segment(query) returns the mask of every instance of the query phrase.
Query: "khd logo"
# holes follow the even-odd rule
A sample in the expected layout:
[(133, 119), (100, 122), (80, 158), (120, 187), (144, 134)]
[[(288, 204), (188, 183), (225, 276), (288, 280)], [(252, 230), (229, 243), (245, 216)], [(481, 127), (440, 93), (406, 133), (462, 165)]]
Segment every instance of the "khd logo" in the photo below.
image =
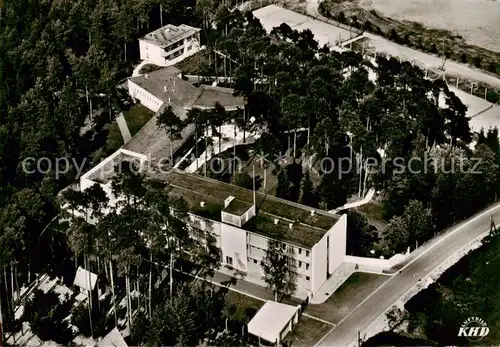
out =
[(489, 334), (489, 329), (486, 323), (481, 318), (477, 317), (469, 317), (462, 325), (459, 330), (458, 334), (459, 338), (461, 336), (465, 337), (471, 341), (479, 341)]

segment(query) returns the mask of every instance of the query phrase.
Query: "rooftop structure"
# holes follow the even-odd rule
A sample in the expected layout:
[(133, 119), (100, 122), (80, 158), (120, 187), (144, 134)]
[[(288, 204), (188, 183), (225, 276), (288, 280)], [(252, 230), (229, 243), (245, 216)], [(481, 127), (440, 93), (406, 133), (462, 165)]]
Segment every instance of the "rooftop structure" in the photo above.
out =
[(142, 39), (164, 48), (166, 48), (172, 44), (176, 43), (197, 33), (201, 31), (201, 29), (189, 26), (184, 24), (177, 26), (170, 24), (168, 24), (156, 30), (145, 35)]
[(192, 27), (184, 24), (179, 26), (169, 24), (149, 33), (139, 40), (140, 56), (142, 60), (150, 62), (159, 66), (169, 66), (177, 63), (200, 50), (200, 33), (201, 29)]
[(292, 306), (272, 301), (267, 301), (248, 324), (248, 332), (253, 335), (272, 343), (278, 343), (283, 340), (288, 332), (292, 330), (294, 323), (295, 325), (298, 321), (299, 310), (300, 306)]

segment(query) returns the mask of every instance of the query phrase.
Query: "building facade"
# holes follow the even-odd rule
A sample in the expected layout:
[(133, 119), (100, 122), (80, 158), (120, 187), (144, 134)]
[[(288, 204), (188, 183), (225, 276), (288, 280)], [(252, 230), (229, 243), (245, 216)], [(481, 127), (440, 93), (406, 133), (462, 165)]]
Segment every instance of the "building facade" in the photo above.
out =
[(141, 60), (148, 61), (159, 66), (169, 66), (177, 63), (200, 50), (200, 33), (201, 29), (182, 24), (179, 26), (169, 24), (149, 33), (139, 40), (140, 54)]
[[(223, 266), (244, 274), (247, 281), (265, 286), (263, 269), (261, 263), (265, 256), (270, 240), (277, 240), (294, 264), (293, 269), (297, 275), (297, 296), (302, 297), (315, 294), (334, 272), (343, 264), (346, 256), (346, 215), (333, 218), (322, 211), (268, 196), (265, 197), (267, 204), (270, 200), (283, 211), (289, 209), (292, 215), (303, 215), (302, 220), (291, 220), (289, 215), (285, 217), (270, 213), (270, 208), (264, 208), (265, 204), (256, 204), (255, 193), (252, 201), (252, 192), (245, 189), (195, 175), (171, 170), (166, 179), (170, 186), (169, 191), (177, 197), (182, 196), (188, 199), (189, 208), (188, 221), (190, 236), (202, 241), (207, 239), (207, 233), (211, 234), (219, 248)], [(122, 160), (142, 166), (147, 166), (147, 158), (143, 155), (121, 149), (80, 178), (80, 189), (85, 190), (97, 182), (103, 187), (112, 203), (120, 197), (114, 197), (110, 187), (112, 174), (111, 170), (119, 165)], [(317, 218), (321, 212), (323, 220), (329, 221), (328, 227), (319, 229), (305, 222)], [(196, 185), (211, 192), (216, 200), (207, 200), (207, 192), (200, 192), (197, 199)], [(203, 212), (210, 207), (211, 212), (220, 202), (220, 209), (208, 219)], [(223, 199), (218, 199), (233, 188), (236, 196), (230, 195)], [(283, 237), (273, 237), (272, 232), (281, 229)], [(246, 200), (243, 193), (250, 198)]]

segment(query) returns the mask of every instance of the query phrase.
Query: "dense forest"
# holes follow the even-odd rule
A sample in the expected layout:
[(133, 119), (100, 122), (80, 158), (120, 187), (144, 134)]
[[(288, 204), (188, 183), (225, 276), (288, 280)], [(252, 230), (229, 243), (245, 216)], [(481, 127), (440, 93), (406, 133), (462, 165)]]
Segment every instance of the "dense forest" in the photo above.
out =
[[(284, 23), (268, 36), (260, 23), (249, 13), (242, 13), (216, 1), (153, 0), (149, 1), (78, 0), (73, 2), (61, 0), (6, 0), (0, 18), (0, 265), (5, 289), (12, 285), (13, 273), (21, 286), (57, 261), (45, 250), (54, 248), (54, 237), (43, 229), (60, 212), (56, 196), (61, 189), (74, 182), (76, 173), (73, 167), (65, 176), (55, 177), (57, 158), (76, 158), (77, 163), (90, 156), (102, 146), (102, 124), (111, 121), (115, 112), (123, 106), (116, 85), (129, 75), (138, 58), (137, 38), (165, 23), (185, 23), (203, 28), (202, 39), (209, 52), (216, 49), (225, 53), (235, 61), (232, 71), (237, 93), (243, 95), (246, 104), (244, 116), (237, 116), (237, 125), (245, 131), (256, 126), (265, 130), (257, 145), (258, 150), (271, 155), (288, 144), (282, 131), (302, 127), (308, 128), (307, 141), (292, 152), (295, 157), (313, 153), (335, 160), (356, 156), (365, 184), (383, 191), (384, 216), (390, 222), (383, 240), (394, 253), (417, 241), (424, 241), (443, 228), (470, 215), (498, 198), (500, 153), (497, 132), (493, 130), (480, 134), (474, 151), (467, 146), (473, 141), (466, 116), (466, 108), (442, 80), (427, 80), (420, 69), (408, 63), (381, 57), (374, 61), (366, 61), (355, 52), (332, 52), (326, 47), (319, 47), (310, 31), (296, 32)], [(360, 190), (361, 180), (355, 171), (339, 176), (340, 167), (322, 177), (318, 186), (308, 182), (308, 175), (296, 174), (294, 168), (282, 167), (277, 173), (281, 178), (279, 196), (328, 209), (340, 206), (351, 196)], [(448, 169), (457, 158), (465, 158), (465, 167), (473, 168), (475, 158), (481, 158), (480, 174), (444, 170), (414, 174), (406, 170), (401, 173), (392, 165), (368, 167), (365, 158), (380, 158), (380, 148), (390, 158), (437, 158)], [(352, 216), (359, 237), (353, 249), (366, 249), (373, 239), (364, 235), (372, 229), (358, 216)], [(80, 239), (69, 230), (69, 240), (60, 240), (80, 261), (93, 262), (95, 258), (87, 259), (85, 248), (73, 241)], [(24, 158), (49, 158), (34, 174), (27, 174)], [(191, 302), (174, 302), (158, 309), (165, 318), (182, 303), (188, 307), (199, 303), (194, 293)], [(176, 335), (150, 337), (157, 343), (175, 343), (175, 336), (185, 336), (177, 330)], [(127, 225), (124, 230), (137, 230), (131, 219), (108, 221), (108, 224)], [(86, 207), (101, 203), (90, 197), (78, 197), (79, 204)], [(90, 119), (97, 124), (91, 131), (81, 134), (81, 129)], [(93, 117), (96, 109), (106, 109), (104, 120)], [(205, 67), (221, 75), (224, 68), (220, 65)], [(205, 335), (201, 333), (182, 343), (191, 343)], [(259, 85), (254, 82), (259, 77), (268, 80), (267, 84)], [(445, 106), (439, 104), (440, 95), (445, 97)]]

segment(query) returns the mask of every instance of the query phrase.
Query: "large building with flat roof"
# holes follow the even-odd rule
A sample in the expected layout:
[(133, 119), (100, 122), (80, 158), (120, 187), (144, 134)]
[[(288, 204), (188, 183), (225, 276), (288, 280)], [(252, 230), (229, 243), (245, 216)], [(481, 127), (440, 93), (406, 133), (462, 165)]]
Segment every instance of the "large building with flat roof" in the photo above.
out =
[(150, 62), (159, 66), (169, 66), (177, 63), (200, 50), (200, 33), (201, 29), (192, 27), (184, 24), (177, 26), (169, 24), (147, 34), (139, 40), (140, 54), (140, 58)]
[(119, 167), (121, 159), (147, 167), (145, 173), (148, 179), (162, 183), (172, 197), (184, 198), (188, 205), (189, 213), (189, 223), (193, 237), (203, 237), (204, 233), (212, 233), (221, 252), (223, 265), (244, 274), (246, 280), (265, 286), (261, 264), (270, 240), (278, 240), (292, 259), (297, 276), (297, 292), (302, 296), (315, 293), (342, 264), (346, 254), (346, 216), (339, 216), (272, 196), (208, 178), (175, 170), (164, 172), (147, 166), (146, 158), (138, 153), (134, 158), (133, 152), (120, 150), (81, 177), (80, 185), (83, 190), (96, 183), (103, 185), (112, 202), (116, 200), (109, 188), (113, 174), (109, 172), (109, 167)]

